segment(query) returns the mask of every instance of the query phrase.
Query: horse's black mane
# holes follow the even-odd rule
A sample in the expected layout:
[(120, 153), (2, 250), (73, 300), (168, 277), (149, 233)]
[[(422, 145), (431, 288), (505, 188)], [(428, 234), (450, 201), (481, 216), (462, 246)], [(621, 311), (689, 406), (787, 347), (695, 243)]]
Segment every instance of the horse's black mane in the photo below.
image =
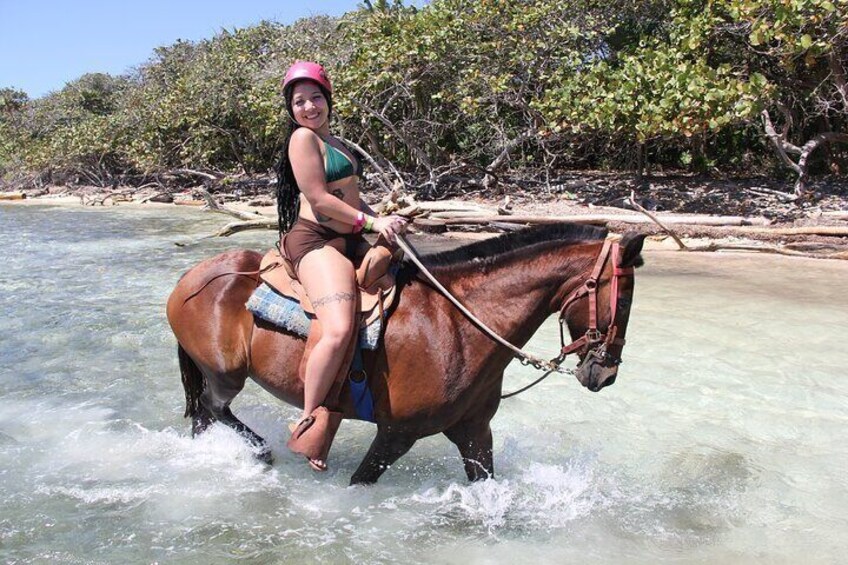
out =
[(474, 261), (484, 260), (491, 263), (503, 256), (539, 244), (555, 242), (560, 245), (589, 240), (604, 240), (608, 234), (606, 229), (588, 225), (562, 223), (536, 226), (474, 243), (451, 250), (430, 255), (423, 259), (424, 263), (429, 267), (437, 268), (454, 266)]

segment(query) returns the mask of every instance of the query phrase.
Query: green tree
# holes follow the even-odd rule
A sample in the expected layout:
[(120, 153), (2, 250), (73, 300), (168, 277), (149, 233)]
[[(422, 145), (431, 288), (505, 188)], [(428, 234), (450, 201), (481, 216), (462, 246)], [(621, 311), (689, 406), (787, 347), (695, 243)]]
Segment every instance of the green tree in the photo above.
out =
[[(806, 191), (813, 154), (832, 143), (848, 143), (848, 85), (845, 78), (848, 65), (848, 3), (844, 0), (724, 0), (719, 3), (731, 25), (722, 29), (725, 34), (733, 36), (741, 47), (747, 64), (761, 72), (773, 87), (774, 94), (761, 114), (765, 131), (780, 159), (796, 173), (795, 194), (800, 195)], [(774, 111), (780, 116), (779, 131), (773, 122)]]

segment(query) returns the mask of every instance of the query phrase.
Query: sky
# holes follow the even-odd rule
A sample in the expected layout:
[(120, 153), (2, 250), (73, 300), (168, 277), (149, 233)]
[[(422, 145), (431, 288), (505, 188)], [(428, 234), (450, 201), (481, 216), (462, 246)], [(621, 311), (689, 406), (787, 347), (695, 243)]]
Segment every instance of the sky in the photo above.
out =
[(212, 37), (221, 30), (247, 27), (263, 20), (272, 20), (287, 24), (304, 17), (322, 14), (337, 16), (357, 8), (359, 0), (134, 0), (126, 2), (121, 0), (0, 0), (0, 88), (11, 87), (25, 91), (33, 99), (57, 90), (86, 73), (97, 72), (120, 75), (145, 62), (152, 56), (154, 48), (175, 43), (178, 39), (195, 41)]

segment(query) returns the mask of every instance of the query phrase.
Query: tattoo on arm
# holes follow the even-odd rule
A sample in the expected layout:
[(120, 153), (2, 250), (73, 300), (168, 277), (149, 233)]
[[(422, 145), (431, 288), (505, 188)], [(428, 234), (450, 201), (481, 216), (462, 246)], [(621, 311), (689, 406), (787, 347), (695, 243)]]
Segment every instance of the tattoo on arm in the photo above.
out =
[[(315, 213), (316, 219), (319, 223), (324, 223), (328, 222), (332, 220), (332, 218), (316, 211)], [(343, 190), (339, 189), (334, 190), (329, 193), (341, 200), (345, 199), (344, 198), (344, 194)]]
[(354, 293), (346, 292), (340, 292), (325, 296), (314, 301), (312, 301), (312, 305), (315, 310), (320, 306), (335, 302), (339, 302), (352, 301), (355, 297)]

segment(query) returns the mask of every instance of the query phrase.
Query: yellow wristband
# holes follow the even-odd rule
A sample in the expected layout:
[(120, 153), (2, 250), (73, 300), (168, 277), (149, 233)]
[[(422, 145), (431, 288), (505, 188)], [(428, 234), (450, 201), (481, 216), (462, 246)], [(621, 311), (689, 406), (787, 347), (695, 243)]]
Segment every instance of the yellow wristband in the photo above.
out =
[(374, 218), (369, 216), (368, 216), (365, 222), (364, 227), (365, 231), (370, 232), (372, 231), (374, 222)]

